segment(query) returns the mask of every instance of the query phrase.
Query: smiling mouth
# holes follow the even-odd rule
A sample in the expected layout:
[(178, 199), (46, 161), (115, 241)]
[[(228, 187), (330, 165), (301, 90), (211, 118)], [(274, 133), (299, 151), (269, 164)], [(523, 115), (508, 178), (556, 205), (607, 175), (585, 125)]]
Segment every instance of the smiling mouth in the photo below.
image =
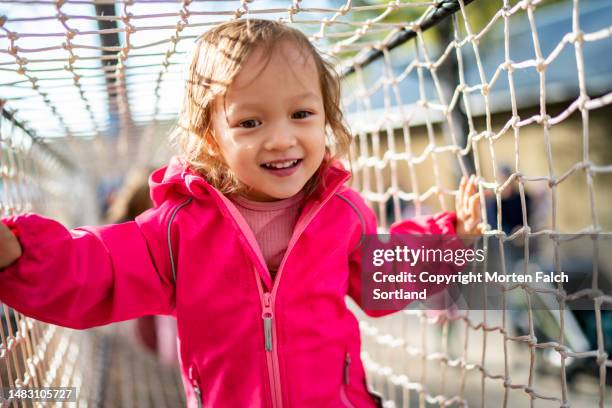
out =
[(268, 170), (284, 170), (292, 168), (298, 165), (302, 160), (303, 159), (293, 159), (295, 160), (280, 161), (265, 163), (260, 166)]

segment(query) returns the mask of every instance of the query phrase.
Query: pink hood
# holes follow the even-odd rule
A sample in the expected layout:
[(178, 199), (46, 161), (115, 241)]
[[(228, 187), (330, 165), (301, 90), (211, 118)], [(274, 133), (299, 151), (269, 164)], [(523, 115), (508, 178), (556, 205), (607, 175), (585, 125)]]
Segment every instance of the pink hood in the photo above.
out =
[[(360, 305), (360, 246), (364, 233), (376, 233), (376, 219), (357, 192), (343, 185), (350, 175), (338, 166), (330, 166), (324, 174), (324, 185), (309, 198), (298, 221), (284, 258), (273, 283), (251, 231), (231, 202), (176, 158), (165, 168), (155, 171), (150, 178), (151, 192), (156, 207), (129, 223), (98, 227), (85, 227), (69, 231), (56, 222), (34, 214), (27, 214), (2, 220), (18, 229), (24, 253), (18, 262), (0, 273), (0, 299), (21, 312), (41, 320), (69, 327), (84, 328), (151, 314), (173, 314), (177, 319), (182, 370), (189, 407), (207, 406), (220, 407), (336, 407), (340, 406), (375, 407), (378, 401), (368, 392), (360, 356), (360, 338), (357, 320), (347, 308), (344, 297), (348, 294)], [(454, 233), (454, 215), (446, 213), (404, 222), (394, 228), (405, 233)]]

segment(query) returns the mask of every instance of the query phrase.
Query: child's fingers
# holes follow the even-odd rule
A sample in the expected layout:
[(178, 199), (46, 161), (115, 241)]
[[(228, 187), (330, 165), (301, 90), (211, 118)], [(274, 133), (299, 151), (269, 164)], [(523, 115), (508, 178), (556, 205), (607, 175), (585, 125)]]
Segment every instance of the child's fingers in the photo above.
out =
[(457, 209), (458, 213), (463, 211), (465, 203), (465, 192), (468, 180), (468, 176), (463, 176), (462, 179), (460, 186), (459, 191), (456, 202), (457, 204)]
[[(475, 196), (478, 197), (478, 177), (475, 175), (474, 175), (472, 184), (469, 192), (470, 198)], [(480, 203), (479, 200), (477, 201), (478, 205)]]
[(461, 177), (459, 188), (456, 198), (455, 202), (456, 208), (456, 213), (458, 214), (462, 211), (463, 207), (463, 197), (465, 189), (465, 186), (467, 182), (467, 178), (465, 175)]
[(476, 192), (478, 184), (478, 179), (476, 175), (472, 175), (472, 178), (469, 190), (469, 195), (471, 196)]
[(466, 175), (462, 176), (459, 187), (458, 195), (457, 197), (459, 202), (463, 202), (463, 197), (466, 187), (468, 179)]
[(477, 234), (481, 235), (484, 234), (487, 229), (487, 224), (481, 222), (481, 223), (478, 224), (476, 228), (477, 230)]
[(470, 197), (473, 193), (474, 187), (474, 179), (475, 179), (474, 175), (471, 175), (468, 180), (464, 190), (464, 194), (462, 199), (463, 209), (465, 212), (469, 214), (469, 203)]
[(471, 217), (475, 222), (479, 222), (480, 220), (480, 202), (478, 194), (475, 194), (470, 197), (469, 208), (469, 213)]

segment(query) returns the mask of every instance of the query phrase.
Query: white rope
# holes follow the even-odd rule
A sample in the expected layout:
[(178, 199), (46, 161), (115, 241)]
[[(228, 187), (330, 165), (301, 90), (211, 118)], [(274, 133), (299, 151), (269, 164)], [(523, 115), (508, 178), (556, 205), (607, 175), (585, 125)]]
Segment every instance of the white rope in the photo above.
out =
[[(486, 231), (486, 237), (497, 237), (502, 250), (518, 240), (550, 239), (555, 248), (553, 260), (558, 268), (560, 247), (564, 240), (567, 193), (562, 190), (580, 177), (588, 223), (571, 231), (576, 237), (593, 237), (593, 257), (601, 256), (598, 244), (611, 237), (609, 212), (598, 198), (603, 187), (597, 181), (612, 174), (612, 163), (601, 163), (594, 149), (594, 111), (612, 106), (612, 93), (589, 95), (585, 47), (611, 41), (612, 20), (588, 33), (581, 26), (580, 14), (588, 2), (572, 0), (566, 18), (572, 21), (553, 47), (543, 48), (537, 21), (547, 2), (540, 0), (496, 0), (498, 8), (483, 23), (471, 17), (482, 0), (466, 5), (458, 0), (459, 10), (451, 18), (449, 43), (436, 44), (436, 34), (421, 29), (426, 17), (444, 2), (396, 0), (364, 5), (351, 0), (331, 3), (297, 0), (269, 3), (263, 1), (85, 0), (18, 0), (0, 2), (7, 15), (0, 18), (0, 94), (4, 107), (42, 139), (67, 139), (65, 156), (86, 167), (98, 162), (97, 176), (119, 157), (124, 164), (135, 157), (143, 164), (154, 147), (163, 144), (164, 130), (177, 115), (180, 99), (167, 90), (182, 89), (184, 58), (201, 31), (232, 18), (274, 18), (303, 30), (321, 51), (339, 59), (339, 70), (353, 65), (355, 73), (343, 79), (343, 108), (356, 139), (352, 147), (355, 185), (377, 213), (382, 233), (408, 209), (417, 215), (452, 207), (456, 187), (453, 172), (467, 174), (466, 163), (473, 159), (482, 206), (487, 195), (497, 200), (496, 225), (502, 225), (500, 206), (503, 193), (516, 186), (521, 198), (522, 226), (509, 235), (498, 229)], [(593, 360), (599, 369), (597, 404), (606, 405), (606, 370), (612, 363), (605, 350), (601, 310), (612, 305), (612, 296), (598, 287), (599, 271), (594, 269), (591, 288), (568, 294), (562, 285), (542, 289), (524, 284), (507, 286), (502, 292), (521, 291), (527, 302), (527, 333), (512, 333), (509, 310), (455, 313), (429, 318), (420, 312), (405, 311), (387, 320), (362, 319), (363, 359), (374, 387), (398, 403), (447, 406), (485, 405), (491, 393), (500, 392), (500, 405), (509, 406), (519, 394), (531, 407), (545, 399), (565, 408), (573, 404), (565, 369), (570, 359)], [(74, 169), (4, 119), (0, 140), (0, 214), (7, 215), (34, 210), (78, 224), (78, 209), (65, 208), (66, 186), (87, 188)], [(65, 364), (73, 381), (87, 377), (71, 354), (80, 343), (67, 333), (16, 314), (18, 325), (0, 333), (0, 369), (5, 366), (10, 385), (54, 383), (54, 372)], [(597, 348), (572, 350), (563, 335), (573, 323), (565, 312), (568, 300), (593, 299)], [(561, 100), (548, 85), (553, 70), (570, 50), (574, 54), (577, 88), (572, 100)], [(560, 336), (556, 339), (536, 339), (538, 312), (531, 304), (538, 295), (555, 299)], [(581, 124), (580, 158), (559, 170), (555, 148), (563, 142), (555, 131), (573, 122)], [(526, 194), (536, 185), (545, 186), (551, 214), (549, 222), (538, 224), (527, 218)], [(537, 381), (538, 351), (555, 352), (561, 368), (552, 389)], [(537, 73), (537, 111), (525, 109), (520, 76)], [(530, 139), (538, 132), (542, 173), (530, 171)], [(510, 146), (511, 175), (500, 182), (497, 166), (504, 156), (499, 146)], [(504, 55), (491, 66), (484, 44), (495, 36)], [(412, 29), (416, 38), (392, 51), (388, 47), (397, 32)], [(375, 49), (383, 55), (369, 66), (360, 66), (354, 57)], [(444, 78), (444, 67), (454, 58), (457, 70), (455, 80), (450, 86)], [(530, 35), (530, 44), (516, 44), (512, 34), (519, 25)], [(93, 5), (116, 5), (117, 15), (93, 15)], [(138, 372), (131, 382), (155, 383), (136, 366), (126, 366), (126, 372)], [(120, 34), (121, 44), (103, 47), (99, 37)], [(513, 61), (518, 46), (534, 50), (528, 59)], [(519, 348), (526, 363), (518, 376), (513, 355)], [(452, 113), (459, 110), (465, 115), (465, 133)], [(527, 273), (531, 254), (526, 244), (522, 269)], [(116, 28), (98, 29), (98, 22), (116, 22)], [(415, 85), (415, 96), (405, 93), (409, 82)], [(108, 105), (109, 94), (116, 95), (116, 106)], [(122, 393), (126, 405), (134, 403)]]

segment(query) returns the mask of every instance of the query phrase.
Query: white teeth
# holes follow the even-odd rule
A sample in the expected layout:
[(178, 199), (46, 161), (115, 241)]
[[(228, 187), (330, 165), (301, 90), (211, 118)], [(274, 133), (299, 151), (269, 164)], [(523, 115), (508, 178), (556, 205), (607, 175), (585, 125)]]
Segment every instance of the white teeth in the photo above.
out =
[(264, 163), (264, 167), (268, 168), (279, 169), (287, 168), (293, 166), (297, 164), (298, 160), (291, 160), (289, 161), (280, 162), (272, 163)]

